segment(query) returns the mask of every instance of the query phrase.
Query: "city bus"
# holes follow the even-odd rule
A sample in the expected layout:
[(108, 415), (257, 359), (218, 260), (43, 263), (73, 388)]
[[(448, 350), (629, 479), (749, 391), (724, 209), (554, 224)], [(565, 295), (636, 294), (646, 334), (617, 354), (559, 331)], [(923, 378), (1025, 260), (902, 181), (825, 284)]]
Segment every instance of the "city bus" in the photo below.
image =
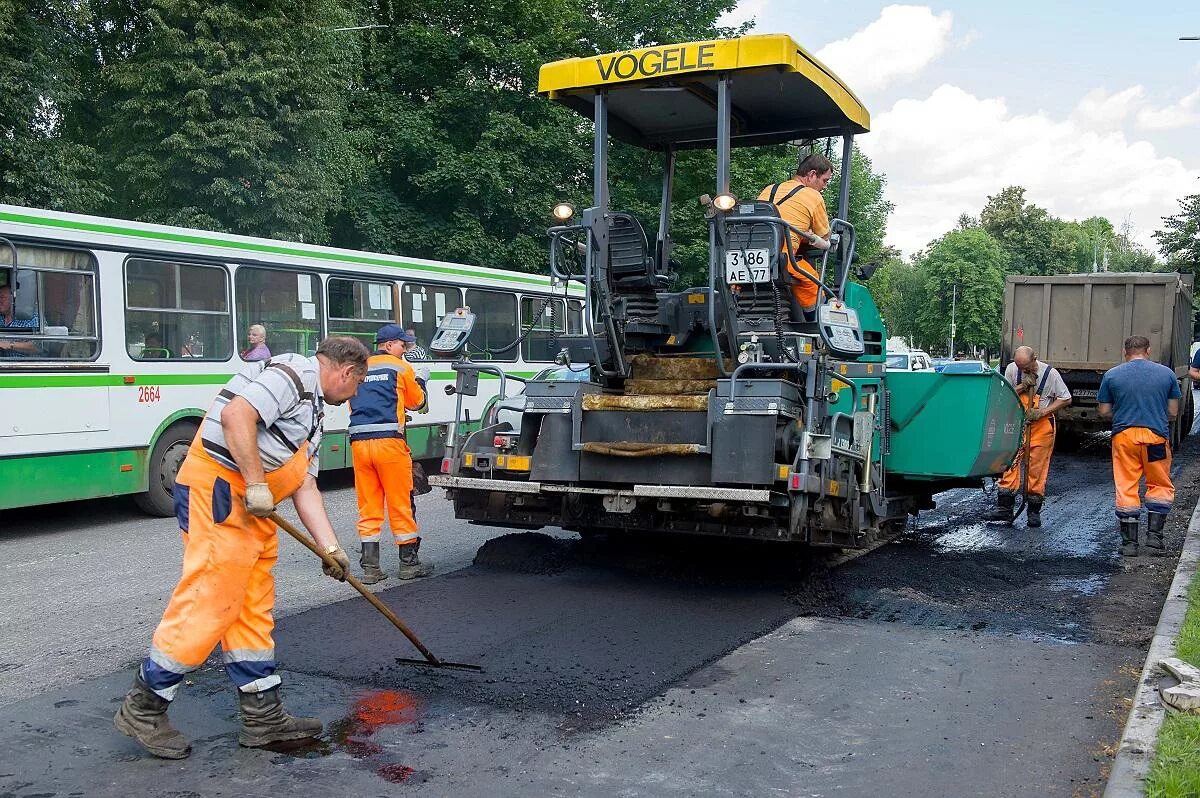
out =
[[(395, 321), (414, 331), (425, 351), (443, 314), (468, 305), (478, 318), (467, 349), (473, 360), (493, 359), (517, 377), (530, 377), (554, 362), (558, 334), (582, 331), (582, 289), (569, 290), (545, 276), (459, 264), (57, 212), (0, 204), (0, 509), (129, 494), (145, 512), (172, 515), (174, 475), (204, 413), (219, 388), (251, 358), (262, 356), (249, 339), (251, 326), (264, 326), (269, 353), (312, 353), (325, 335), (356, 335), (371, 347), (378, 327)], [(447, 361), (430, 362), (429, 407), (411, 418), (407, 438), (417, 460), (441, 458), (455, 399), (445, 393), (456, 377)], [(349, 467), (348, 408), (327, 407), (320, 464), (323, 470)], [(462, 397), (477, 419), (489, 397), (483, 389), (477, 397)], [(519, 347), (508, 346), (529, 330)]]

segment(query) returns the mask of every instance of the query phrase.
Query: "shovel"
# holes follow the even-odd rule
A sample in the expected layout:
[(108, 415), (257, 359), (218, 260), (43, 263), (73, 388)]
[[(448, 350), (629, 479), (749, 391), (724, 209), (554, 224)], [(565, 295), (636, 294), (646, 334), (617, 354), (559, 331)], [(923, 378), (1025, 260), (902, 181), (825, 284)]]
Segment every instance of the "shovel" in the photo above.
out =
[[(481, 666), (441, 660), (435, 656), (399, 618), (379, 599), (351, 574), (346, 573), (345, 580), (352, 586), (376, 609), (383, 615), (418, 649), (424, 659), (395, 658), (398, 663), (446, 669), (455, 669), (482, 672)], [(326, 554), (307, 536), (301, 533), (292, 525), (278, 514), (273, 512), (268, 518), (291, 536), (315, 554), (327, 565), (336, 568), (340, 567), (330, 556)]]

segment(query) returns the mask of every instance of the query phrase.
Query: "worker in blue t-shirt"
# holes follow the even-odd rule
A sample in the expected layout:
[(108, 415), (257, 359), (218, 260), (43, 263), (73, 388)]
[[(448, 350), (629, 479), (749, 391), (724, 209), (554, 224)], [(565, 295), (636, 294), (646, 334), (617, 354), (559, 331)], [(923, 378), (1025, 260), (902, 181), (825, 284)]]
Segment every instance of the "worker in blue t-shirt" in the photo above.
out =
[(1170, 422), (1178, 413), (1181, 396), (1178, 380), (1172, 370), (1151, 360), (1149, 356), (1149, 339), (1134, 335), (1124, 341), (1125, 362), (1105, 373), (1097, 395), (1099, 415), (1112, 420), (1112, 457), (1116, 499), (1116, 512), (1122, 538), (1121, 555), (1136, 556), (1138, 552), (1138, 530), (1142, 504), (1139, 494), (1139, 482), (1145, 478), (1147, 519), (1146, 547), (1150, 555), (1164, 554), (1163, 530), (1175, 493), (1171, 478)]

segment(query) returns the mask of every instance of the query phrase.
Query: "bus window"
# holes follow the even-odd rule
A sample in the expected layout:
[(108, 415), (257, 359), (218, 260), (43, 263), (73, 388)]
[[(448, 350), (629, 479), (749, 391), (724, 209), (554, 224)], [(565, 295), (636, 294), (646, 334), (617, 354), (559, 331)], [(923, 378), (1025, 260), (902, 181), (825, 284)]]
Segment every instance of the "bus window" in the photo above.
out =
[(432, 338), (443, 315), (454, 310), (462, 305), (462, 296), (459, 289), (450, 287), (405, 283), (401, 290), (402, 322), (406, 329), (414, 330), (418, 344), (424, 348)]
[(12, 264), (11, 250), (0, 246), (0, 358), (14, 358), (91, 360), (98, 354), (99, 344), (96, 322), (95, 261), (88, 252), (47, 247), (17, 245), (17, 264)]
[[(565, 313), (563, 300), (552, 300), (538, 319), (531, 332), (522, 345), (523, 360), (529, 361), (552, 362), (560, 349), (556, 340), (558, 335), (564, 332), (563, 325)], [(527, 296), (522, 298), (521, 307), (521, 316), (522, 330), (529, 327), (545, 302), (545, 297), (531, 297)]]
[(567, 308), (566, 329), (569, 334), (580, 334), (584, 333), (583, 324), (583, 303), (579, 300), (572, 299), (567, 301)]
[(228, 293), (228, 276), (224, 268), (159, 260), (132, 258), (126, 262), (126, 348), (134, 360), (179, 359), (227, 360), (233, 354)]
[[(517, 300), (515, 295), (503, 292), (468, 289), (466, 293), (466, 304), (476, 316), (476, 323), (468, 344), (467, 352), (477, 359), (490, 359), (512, 361), (517, 360), (518, 348), (511, 345), (519, 335), (517, 312)], [(487, 354), (484, 349), (499, 349), (504, 347), (509, 348), (495, 354)]]
[(330, 277), (328, 281), (328, 300), (329, 334), (357, 337), (373, 352), (376, 332), (385, 324), (395, 321), (393, 295), (394, 283)]
[(250, 267), (239, 267), (235, 276), (237, 317), (241, 336), (247, 336), (251, 325), (262, 325), (266, 330), (266, 345), (271, 354), (296, 353), (308, 356), (313, 356), (322, 337), (320, 280), (316, 275), (285, 270)]

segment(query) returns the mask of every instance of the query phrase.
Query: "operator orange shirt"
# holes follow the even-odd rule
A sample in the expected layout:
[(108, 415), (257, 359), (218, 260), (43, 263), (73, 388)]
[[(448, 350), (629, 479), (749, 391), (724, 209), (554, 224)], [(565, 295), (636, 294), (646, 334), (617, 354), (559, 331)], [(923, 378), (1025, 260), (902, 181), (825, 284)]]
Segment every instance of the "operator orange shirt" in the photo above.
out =
[[(805, 186), (797, 179), (793, 178), (780, 184), (774, 184), (763, 189), (758, 198), (762, 201), (774, 201), (781, 218), (800, 230), (808, 231), (822, 238), (829, 236), (831, 227), (821, 192)], [(797, 282), (791, 287), (801, 307), (808, 309), (816, 305), (818, 297), (818, 288), (816, 284), (804, 278), (802, 273), (806, 272), (814, 276), (818, 275), (816, 268), (806, 259), (798, 258), (795, 266), (788, 264), (789, 271)], [(808, 243), (797, 234), (791, 233), (793, 249), (803, 250), (808, 248)]]

